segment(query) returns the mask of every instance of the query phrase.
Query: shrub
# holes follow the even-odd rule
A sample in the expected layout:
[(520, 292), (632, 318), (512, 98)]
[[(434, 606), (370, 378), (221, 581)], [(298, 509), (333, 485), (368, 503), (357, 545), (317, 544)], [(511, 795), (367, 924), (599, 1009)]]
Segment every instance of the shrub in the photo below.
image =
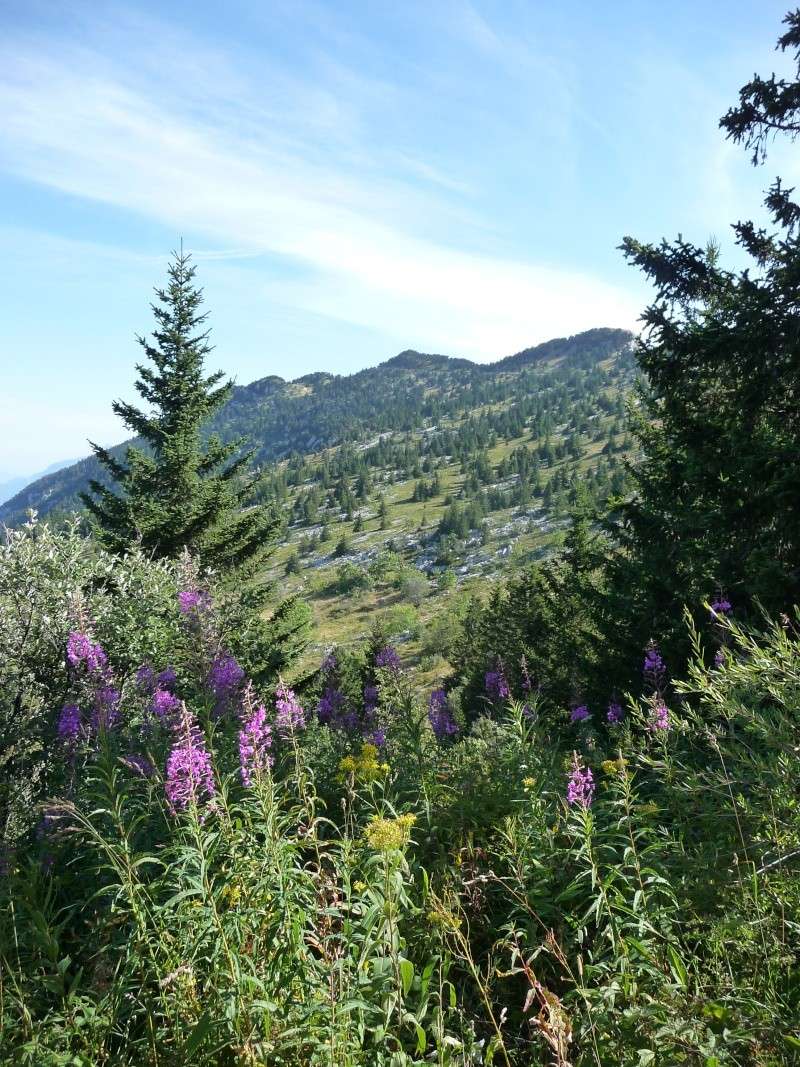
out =
[(364, 594), (373, 587), (372, 579), (368, 570), (350, 561), (345, 561), (337, 567), (332, 585), (334, 592), (341, 594)]
[(418, 613), (411, 605), (398, 605), (383, 613), (380, 620), (383, 628), (389, 638), (395, 638), (406, 632), (416, 639), (419, 635), (421, 627)]
[[(383, 630), (358, 655), (328, 654), (313, 699), (301, 701), (286, 685), (255, 686), (231, 648), (226, 612), (190, 569), (131, 557), (112, 562), (72, 532), (60, 538), (31, 526), (5, 548), (2, 627), (20, 652), (8, 674), (35, 721), (27, 798), (44, 781), (36, 830), (18, 817), (6, 842), (0, 885), (0, 1059), (21, 1063), (263, 1063), (379, 1067), (418, 1065), (657, 1063), (791, 1063), (800, 1045), (796, 937), (800, 924), (800, 818), (796, 797), (796, 754), (800, 745), (800, 645), (789, 621), (755, 634), (717, 612), (713, 656), (690, 628), (693, 660), (684, 679), (669, 679), (655, 645), (642, 652), (640, 689), (610, 706), (547, 707), (531, 686), (517, 704), (498, 665), (486, 692), (467, 708), (438, 688), (429, 702), (418, 694)], [(3, 699), (7, 733), (14, 700)]]
[(402, 596), (410, 602), (414, 607), (419, 607), (428, 594), (430, 588), (428, 580), (418, 571), (413, 569), (404, 571), (401, 578), (400, 589)]

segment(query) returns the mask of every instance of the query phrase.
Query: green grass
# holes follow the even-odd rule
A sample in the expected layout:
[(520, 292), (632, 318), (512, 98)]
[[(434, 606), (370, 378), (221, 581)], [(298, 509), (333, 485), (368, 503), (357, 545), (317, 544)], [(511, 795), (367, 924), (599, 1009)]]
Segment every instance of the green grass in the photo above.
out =
[[(282, 592), (299, 593), (310, 603), (315, 621), (312, 647), (301, 664), (302, 671), (314, 667), (323, 649), (334, 644), (351, 647), (365, 638), (376, 620), (404, 603), (395, 589), (387, 586), (355, 594), (334, 592), (329, 589), (340, 561), (330, 557), (343, 535), (350, 542), (353, 552), (377, 555), (393, 541), (402, 555), (405, 538), (426, 539), (437, 530), (448, 496), (457, 500), (465, 480), (459, 462), (451, 462), (438, 468), (441, 493), (425, 502), (413, 501), (416, 476), (384, 485), (381, 471), (374, 472), (375, 489), (368, 503), (359, 507), (364, 522), (361, 532), (353, 533), (353, 523), (339, 514), (319, 513), (327, 518), (331, 539), (300, 559), (301, 574), (286, 576), (286, 564), (310, 532), (308, 527), (293, 526), (275, 550), (266, 574)], [(513, 551), (501, 559), (495, 552), (510, 541), (504, 536), (490, 542), (486, 549), (494, 552), (493, 569), (499, 574), (551, 553), (563, 542), (561, 530), (529, 531), (522, 527), (514, 531)], [(517, 449), (534, 445), (528, 430), (520, 436), (496, 442), (486, 453), (494, 468)], [(431, 582), (431, 590), (418, 609), (419, 625), (423, 632), (437, 614), (446, 609), (446, 598)], [(584, 474), (596, 465), (605, 441), (584, 441), (583, 455), (575, 467)], [(483, 592), (491, 581), (479, 572), (458, 578), (459, 588)], [(487, 519), (492, 529), (501, 528), (519, 515), (519, 509), (511, 508), (491, 513)], [(411, 640), (402, 644), (403, 659), (420, 670), (421, 641)], [(444, 661), (420, 672), (424, 684), (449, 670)], [(380, 494), (384, 497), (390, 511), (387, 529), (381, 530), (378, 509)], [(308, 458), (311, 465), (334, 457), (338, 448), (328, 448)], [(565, 459), (542, 471), (542, 480), (571, 462)], [(477, 417), (484, 411), (504, 409), (509, 403), (483, 405), (472, 413)], [(602, 417), (596, 421), (605, 431), (613, 423), (613, 417)], [(307, 486), (308, 482), (293, 491), (288, 507)], [(529, 510), (541, 509), (541, 500), (532, 500)], [(442, 428), (452, 428), (456, 420), (441, 423)], [(563, 517), (554, 513), (550, 516), (556, 523)], [(553, 443), (558, 444), (562, 437), (554, 434)], [(428, 483), (432, 474), (421, 476)]]

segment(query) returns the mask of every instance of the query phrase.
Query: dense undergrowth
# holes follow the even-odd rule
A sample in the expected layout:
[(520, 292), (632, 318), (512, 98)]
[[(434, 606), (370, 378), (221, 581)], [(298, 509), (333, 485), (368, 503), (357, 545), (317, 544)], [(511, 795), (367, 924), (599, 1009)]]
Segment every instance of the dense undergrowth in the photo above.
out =
[(302, 699), (280, 684), (253, 685), (230, 603), (190, 565), (110, 557), (74, 536), (31, 526), (10, 536), (0, 566), (3, 730), (19, 730), (17, 749), (6, 745), (4, 847), (0, 897), (0, 1060), (18, 1064), (386, 1064), (785, 1064), (800, 1053), (800, 906), (797, 762), (800, 745), (800, 653), (795, 625), (787, 619), (749, 631), (736, 625), (726, 603), (714, 603), (707, 649), (693, 632), (694, 659), (682, 679), (668, 679), (655, 646), (642, 651), (641, 688), (612, 706), (561, 708), (542, 703), (534, 691), (509, 692), (502, 669), (488, 671), (484, 692), (468, 708), (439, 690), (421, 707), (391, 648), (376, 640), (358, 656), (329, 656)]

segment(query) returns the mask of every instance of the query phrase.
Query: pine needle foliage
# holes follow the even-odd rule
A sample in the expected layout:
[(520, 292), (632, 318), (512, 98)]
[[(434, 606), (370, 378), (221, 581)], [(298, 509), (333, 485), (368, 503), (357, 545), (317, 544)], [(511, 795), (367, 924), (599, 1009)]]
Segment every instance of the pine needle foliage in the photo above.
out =
[(92, 479), (89, 492), (81, 495), (103, 544), (120, 553), (135, 543), (156, 557), (176, 558), (185, 547), (205, 566), (221, 571), (254, 570), (268, 552), (278, 523), (273, 513), (265, 506), (249, 506), (260, 479), (247, 471), (253, 452), (246, 449), (244, 437), (225, 443), (216, 434), (204, 440), (203, 427), (230, 397), (234, 384), (219, 371), (205, 375), (205, 361), (211, 350), (201, 290), (194, 283), (196, 268), (181, 247), (170, 262), (166, 287), (155, 289), (156, 302), (151, 305), (156, 323), (151, 339), (137, 337), (149, 362), (137, 364), (136, 390), (149, 407), (146, 411), (124, 401), (114, 401), (113, 410), (142, 443), (129, 445), (122, 460), (107, 449), (92, 443), (95, 455), (110, 476), (115, 488)]

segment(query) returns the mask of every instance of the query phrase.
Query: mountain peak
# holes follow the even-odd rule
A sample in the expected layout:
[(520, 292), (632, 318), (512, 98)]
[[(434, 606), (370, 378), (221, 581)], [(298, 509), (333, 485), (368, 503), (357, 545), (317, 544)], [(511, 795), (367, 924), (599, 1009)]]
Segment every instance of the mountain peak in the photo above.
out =
[(381, 366), (412, 370), (427, 369), (435, 367), (462, 367), (475, 365), (468, 360), (439, 354), (423, 353), (412, 349), (408, 349), (384, 362)]
[(629, 330), (599, 326), (568, 337), (555, 338), (523, 350), (513, 355), (504, 358), (491, 365), (498, 370), (518, 370), (526, 366), (555, 359), (585, 358), (598, 360), (609, 356), (621, 350), (633, 340), (633, 335)]

